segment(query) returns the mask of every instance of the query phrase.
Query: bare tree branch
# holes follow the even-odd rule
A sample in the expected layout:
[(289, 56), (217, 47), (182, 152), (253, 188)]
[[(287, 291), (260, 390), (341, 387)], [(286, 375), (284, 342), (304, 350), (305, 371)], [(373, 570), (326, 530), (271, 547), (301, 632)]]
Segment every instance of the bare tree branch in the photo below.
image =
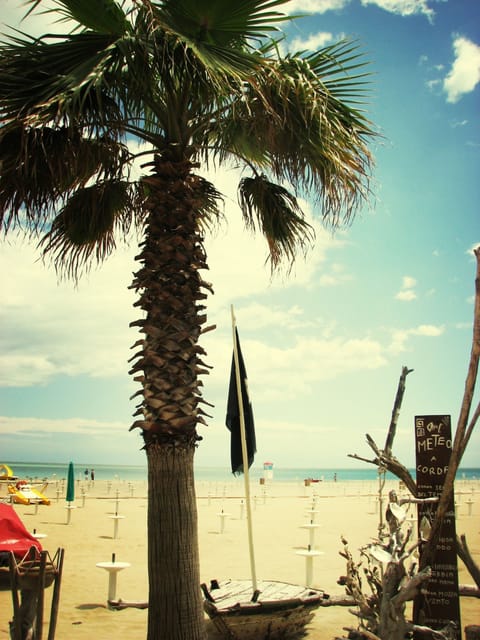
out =
[(407, 490), (415, 497), (417, 497), (417, 486), (415, 481), (411, 475), (408, 469), (393, 456), (387, 456), (383, 454), (370, 436), (366, 434), (368, 444), (369, 444), (374, 451), (378, 450), (379, 453), (377, 457), (373, 459), (369, 459), (362, 457), (357, 454), (348, 454), (348, 457), (372, 464), (378, 467), (382, 467), (396, 476), (405, 483)]
[(480, 413), (478, 407), (468, 428), (467, 427), (473, 396), (476, 384), (480, 355), (480, 246), (473, 250), (476, 258), (475, 299), (472, 344), (470, 359), (461, 408), (456, 430), (449, 464), (438, 506), (427, 543), (423, 549), (420, 560), (420, 568), (431, 565), (433, 560), (444, 519), (448, 510), (453, 490), (456, 474), (469, 439)]
[(462, 536), (457, 536), (457, 553), (465, 565), (471, 576), (477, 585), (478, 589), (480, 589), (480, 567), (476, 563), (473, 558), (468, 547), (465, 534), (460, 535)]
[(384, 450), (380, 449), (372, 437), (367, 432), (366, 437), (368, 444), (375, 454), (375, 458), (371, 460), (361, 457), (356, 454), (349, 454), (348, 457), (360, 460), (391, 472), (404, 482), (408, 490), (413, 496), (417, 497), (417, 488), (416, 483), (407, 468), (398, 461), (392, 454), (393, 443), (406, 385), (406, 376), (414, 370), (403, 365), (399, 381), (392, 411), (392, 415), (386, 440)]
[(456, 636), (456, 632), (454, 627), (450, 625), (440, 630), (434, 630), (429, 627), (418, 625), (411, 625), (410, 630), (424, 636), (426, 640), (455, 640)]
[(386, 440), (384, 448), (384, 456), (390, 457), (397, 426), (399, 416), (405, 390), (407, 375), (413, 371), (413, 369), (409, 369), (405, 366), (404, 366), (398, 383), (397, 392), (392, 412), (392, 416)]

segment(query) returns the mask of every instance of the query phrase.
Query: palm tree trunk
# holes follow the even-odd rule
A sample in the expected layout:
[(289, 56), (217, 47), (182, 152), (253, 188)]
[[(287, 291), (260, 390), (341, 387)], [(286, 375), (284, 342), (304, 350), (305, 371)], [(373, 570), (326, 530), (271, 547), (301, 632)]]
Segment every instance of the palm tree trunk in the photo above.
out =
[(149, 540), (148, 551), (149, 595), (148, 640), (205, 640), (205, 629), (200, 587), (197, 522), (197, 513), (193, 471), (194, 448), (159, 445), (151, 445), (147, 450), (149, 491), (148, 496), (148, 524)]
[(193, 470), (194, 451), (199, 437), (196, 430), (198, 423), (203, 423), (200, 374), (209, 372), (201, 359), (204, 351), (198, 342), (206, 316), (203, 312), (204, 289), (211, 289), (200, 277), (199, 270), (206, 268), (204, 248), (198, 220), (197, 184), (189, 162), (173, 161), (157, 155), (152, 163), (152, 173), (143, 179), (150, 213), (146, 222), (144, 239), (138, 259), (141, 264), (132, 285), (139, 293), (138, 305), (144, 313), (143, 318), (134, 323), (145, 336), (135, 344), (141, 349), (132, 358), (135, 362), (131, 370), (142, 387), (138, 394), (142, 398), (135, 415), (142, 416), (132, 426), (141, 428), (148, 460), (148, 569), (149, 577), (148, 640), (205, 640), (204, 619), (200, 587), (196, 505)]

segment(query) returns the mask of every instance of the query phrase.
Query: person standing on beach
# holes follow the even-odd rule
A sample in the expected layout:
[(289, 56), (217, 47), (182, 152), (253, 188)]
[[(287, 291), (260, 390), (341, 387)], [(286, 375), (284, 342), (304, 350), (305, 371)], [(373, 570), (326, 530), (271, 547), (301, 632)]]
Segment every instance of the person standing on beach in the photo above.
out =
[(91, 481), (94, 481), (95, 477), (95, 472), (93, 468), (91, 469), (90, 478), (91, 476)]

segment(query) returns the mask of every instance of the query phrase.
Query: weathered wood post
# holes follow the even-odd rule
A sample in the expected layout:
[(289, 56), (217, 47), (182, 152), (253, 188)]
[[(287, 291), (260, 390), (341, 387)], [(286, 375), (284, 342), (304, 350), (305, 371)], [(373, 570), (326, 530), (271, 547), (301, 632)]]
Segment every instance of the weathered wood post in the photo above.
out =
[[(443, 521), (431, 568), (431, 576), (426, 586), (414, 601), (414, 623), (425, 625), (437, 630), (443, 628), (451, 621), (456, 625), (456, 639), (461, 640), (460, 608), (459, 603), (454, 494), (452, 490), (447, 512)], [(415, 416), (416, 460), (417, 494), (419, 499), (437, 497), (441, 495), (450, 460), (452, 448), (451, 423), (450, 415)], [(437, 503), (418, 503), (418, 531), (419, 539), (427, 540), (436, 515)], [(419, 551), (422, 557), (422, 544)]]

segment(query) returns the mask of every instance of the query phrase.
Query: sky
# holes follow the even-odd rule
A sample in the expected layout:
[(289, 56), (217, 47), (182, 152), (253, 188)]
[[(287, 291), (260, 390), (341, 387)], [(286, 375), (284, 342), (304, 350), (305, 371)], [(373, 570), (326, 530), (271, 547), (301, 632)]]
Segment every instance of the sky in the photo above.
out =
[[(257, 447), (254, 468), (272, 460), (274, 467), (333, 469), (371, 466), (348, 457), (352, 454), (373, 458), (364, 436), (369, 433), (381, 448), (385, 441), (402, 366), (410, 367), (392, 453), (407, 466), (414, 465), (414, 416), (448, 413), (455, 429), (463, 396), (472, 340), (475, 263), (472, 248), (480, 244), (479, 204), (480, 136), (480, 4), (475, 0), (291, 0), (288, 12), (309, 11), (309, 15), (286, 25), (286, 45), (291, 50), (314, 49), (347, 37), (355, 39), (370, 64), (372, 86), (366, 113), (381, 134), (371, 147), (376, 162), (372, 182), (372, 196), (349, 227), (332, 232), (321, 225), (321, 213), (312, 200), (304, 201), (305, 212), (316, 230), (316, 243), (305, 259), (299, 258), (289, 276), (284, 271), (272, 278), (266, 263), (266, 242), (244, 230), (236, 200), (237, 171), (230, 169), (208, 175), (225, 196), (226, 223), (206, 240), (209, 270), (204, 276), (216, 291), (207, 302), (208, 323), (218, 327), (201, 339), (213, 371), (203, 378), (205, 400), (214, 404), (207, 427), (198, 427), (203, 439), (196, 453), (196, 466), (229, 466), (229, 435), (224, 425), (232, 349), (231, 304), (235, 311), (255, 418)], [(129, 289), (137, 250), (134, 239), (75, 286), (69, 282), (59, 282), (53, 269), (43, 264), (33, 243), (11, 236), (0, 246), (0, 461), (61, 462), (72, 460), (81, 464), (145, 464), (139, 431), (129, 432), (136, 403), (128, 398), (138, 389), (127, 373), (137, 333), (128, 324), (138, 318)], [(25, 8), (20, 0), (0, 0), (3, 23), (16, 26)], [(480, 467), (480, 425), (473, 435), (463, 461), (463, 467)], [(25, 21), (21, 28), (38, 33), (48, 30), (46, 15)]]

